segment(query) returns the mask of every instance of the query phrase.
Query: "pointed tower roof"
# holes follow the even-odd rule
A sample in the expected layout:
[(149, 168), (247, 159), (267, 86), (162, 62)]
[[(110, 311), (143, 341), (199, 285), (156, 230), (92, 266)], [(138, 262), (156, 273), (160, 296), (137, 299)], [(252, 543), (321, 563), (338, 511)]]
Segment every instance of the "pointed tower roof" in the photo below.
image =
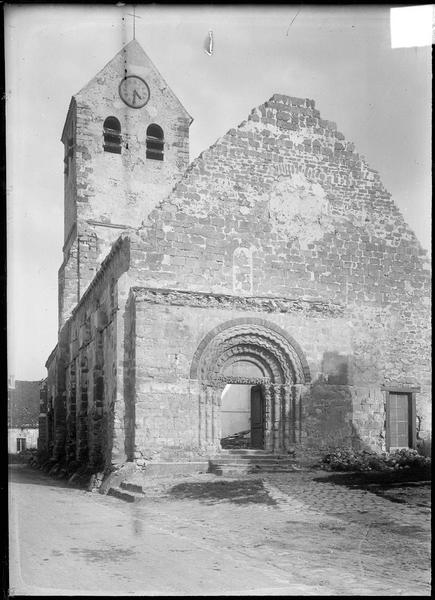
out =
[(118, 88), (120, 80), (127, 75), (137, 75), (143, 78), (154, 91), (155, 94), (164, 94), (170, 101), (173, 106), (180, 110), (189, 121), (190, 123), (194, 120), (184, 107), (178, 98), (171, 89), (161, 74), (137, 40), (133, 39), (122, 48), (92, 79), (75, 94), (72, 96), (72, 100), (66, 121), (68, 121), (69, 114), (74, 100), (79, 102), (81, 100), (91, 96), (94, 88), (100, 90), (103, 82), (106, 85), (111, 82), (113, 83), (112, 87), (113, 99), (118, 98)]
[(103, 68), (97, 75), (93, 78), (74, 96), (79, 97), (97, 80), (103, 76), (108, 71), (115, 71), (117, 76), (133, 75), (131, 74), (142, 75), (145, 79), (151, 77), (158, 78), (164, 85), (166, 90), (173, 98), (192, 123), (193, 119), (184, 107), (178, 98), (171, 89), (159, 71), (136, 39), (133, 39), (122, 48)]

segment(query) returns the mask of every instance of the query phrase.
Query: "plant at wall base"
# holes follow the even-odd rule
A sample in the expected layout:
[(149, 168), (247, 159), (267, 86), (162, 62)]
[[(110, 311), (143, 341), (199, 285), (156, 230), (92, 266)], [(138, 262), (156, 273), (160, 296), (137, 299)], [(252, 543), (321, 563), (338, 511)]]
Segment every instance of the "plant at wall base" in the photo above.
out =
[(424, 439), (417, 439), (417, 448), (420, 455), (427, 457), (431, 457), (431, 437)]
[(402, 449), (391, 452), (388, 456), (390, 464), (392, 464), (394, 469), (399, 469), (408, 468), (417, 469), (426, 468), (431, 466), (431, 458), (423, 456), (416, 450), (410, 449)]
[(352, 449), (340, 448), (332, 451), (324, 455), (320, 462), (320, 467), (326, 470), (335, 471), (369, 471), (388, 472), (409, 469), (416, 471), (430, 471), (431, 459), (420, 455), (416, 450), (408, 449), (395, 450), (389, 453), (378, 453), (366, 450), (358, 451)]

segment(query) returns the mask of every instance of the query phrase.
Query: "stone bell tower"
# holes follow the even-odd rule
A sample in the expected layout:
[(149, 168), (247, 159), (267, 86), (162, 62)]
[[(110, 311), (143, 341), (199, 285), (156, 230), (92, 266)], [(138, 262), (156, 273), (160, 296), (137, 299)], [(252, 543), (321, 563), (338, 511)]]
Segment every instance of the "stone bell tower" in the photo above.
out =
[(133, 39), (80, 91), (72, 97), (61, 139), (64, 145), (64, 259), (59, 271), (59, 329), (63, 325), (90, 283), (113, 243), (124, 230), (138, 227), (153, 208), (167, 195), (189, 165), (189, 129), (192, 119), (160, 74), (137, 41)]

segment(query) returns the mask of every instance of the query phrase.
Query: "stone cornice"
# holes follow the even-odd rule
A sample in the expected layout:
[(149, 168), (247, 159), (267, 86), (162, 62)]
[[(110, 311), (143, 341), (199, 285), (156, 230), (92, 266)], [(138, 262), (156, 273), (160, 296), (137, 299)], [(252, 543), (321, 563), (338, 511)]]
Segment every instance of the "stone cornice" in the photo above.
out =
[(139, 287), (133, 287), (132, 291), (135, 297), (136, 301), (157, 304), (198, 307), (203, 308), (214, 308), (272, 313), (286, 313), (303, 311), (333, 316), (343, 314), (344, 309), (342, 305), (321, 300), (292, 299), (280, 297), (263, 297), (241, 296), (171, 289), (166, 289)]

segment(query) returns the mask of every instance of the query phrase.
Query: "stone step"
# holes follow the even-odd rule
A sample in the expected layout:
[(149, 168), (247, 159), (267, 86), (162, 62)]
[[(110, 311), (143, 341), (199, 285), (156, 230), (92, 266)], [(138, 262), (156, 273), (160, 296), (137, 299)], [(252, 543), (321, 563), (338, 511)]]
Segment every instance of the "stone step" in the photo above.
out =
[(280, 467), (292, 467), (297, 463), (294, 461), (243, 461), (221, 460), (219, 461), (210, 461), (208, 466), (216, 466), (218, 467), (223, 466), (246, 467), (258, 467), (265, 468), (273, 466)]
[(275, 453), (261, 449), (256, 449), (248, 448), (246, 449), (221, 449), (218, 455), (250, 455), (254, 456), (269, 455), (277, 457), (280, 456), (292, 456), (296, 453), (293, 449), (284, 454), (280, 453)]
[(256, 469), (264, 469), (262, 470), (273, 468), (291, 469), (296, 466), (296, 463), (278, 463), (270, 462), (266, 463), (262, 462), (245, 463), (241, 462), (210, 462), (209, 467), (209, 471), (214, 468), (229, 467), (237, 468)]
[(272, 455), (268, 455), (270, 456), (248, 457), (233, 456), (223, 457), (214, 457), (209, 460), (209, 463), (218, 464), (282, 464), (293, 464), (296, 462), (294, 458), (284, 457), (276, 457)]
[(245, 474), (267, 472), (291, 472), (301, 470), (295, 463), (255, 463), (240, 462), (234, 463), (214, 463), (210, 462), (209, 472), (219, 475), (236, 474)]
[(221, 448), (220, 453), (225, 454), (243, 454), (241, 455), (248, 454), (264, 454), (267, 452), (263, 449), (245, 448), (241, 448), (239, 449), (222, 449)]
[(128, 491), (119, 487), (111, 487), (106, 494), (128, 502), (136, 502), (140, 500), (144, 497), (144, 493), (137, 493), (132, 491)]
[(247, 453), (242, 454), (236, 453), (232, 454), (222, 453), (221, 452), (213, 455), (209, 459), (229, 458), (228, 457), (236, 459), (237, 458), (246, 459), (253, 458), (260, 459), (265, 458), (284, 459), (282, 458), (289, 459), (294, 459), (294, 454), (287, 454), (261, 453), (252, 453), (247, 454)]
[(259, 469), (251, 468), (238, 468), (230, 467), (222, 466), (224, 467), (215, 468), (209, 472), (217, 476), (238, 475), (260, 474), (263, 473), (289, 473), (294, 470), (290, 468), (277, 467), (273, 468), (257, 468)]
[(217, 468), (210, 472), (218, 476), (245, 475), (250, 473), (250, 471), (246, 469), (242, 470), (243, 469), (231, 469), (221, 468)]
[(249, 457), (259, 457), (259, 458), (263, 457), (286, 458), (292, 458), (295, 456), (294, 454), (265, 452), (264, 451), (260, 452), (239, 453), (237, 452), (227, 453), (222, 451), (214, 454), (211, 458), (226, 457), (242, 457), (240, 458)]
[(126, 481), (122, 481), (119, 487), (123, 490), (140, 494), (143, 494), (144, 492), (142, 485), (139, 484)]

